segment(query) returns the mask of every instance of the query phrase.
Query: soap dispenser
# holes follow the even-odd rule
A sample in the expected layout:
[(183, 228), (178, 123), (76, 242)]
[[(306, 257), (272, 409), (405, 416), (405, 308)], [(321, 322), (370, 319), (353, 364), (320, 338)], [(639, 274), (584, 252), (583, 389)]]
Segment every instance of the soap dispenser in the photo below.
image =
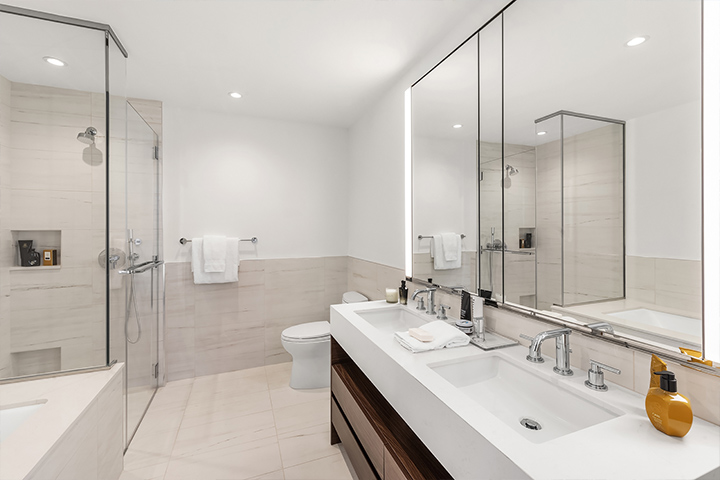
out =
[(693, 416), (690, 401), (684, 396), (677, 392), (677, 381), (673, 372), (667, 371), (658, 371), (653, 374), (658, 375), (660, 381), (659, 386), (650, 388), (647, 395), (645, 404), (648, 417), (655, 428), (664, 433), (671, 436), (682, 437), (686, 435), (692, 426)]
[(401, 280), (401, 285), (399, 289), (399, 303), (403, 305), (407, 305), (408, 291), (405, 280)]

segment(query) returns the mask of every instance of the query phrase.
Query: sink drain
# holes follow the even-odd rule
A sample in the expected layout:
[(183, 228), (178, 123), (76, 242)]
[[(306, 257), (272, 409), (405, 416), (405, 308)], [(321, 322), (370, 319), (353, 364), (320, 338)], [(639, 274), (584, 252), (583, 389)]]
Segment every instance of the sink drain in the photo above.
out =
[(542, 426), (536, 421), (529, 418), (522, 418), (520, 421), (521, 425), (530, 430), (535, 430), (535, 431), (543, 429), (542, 428)]

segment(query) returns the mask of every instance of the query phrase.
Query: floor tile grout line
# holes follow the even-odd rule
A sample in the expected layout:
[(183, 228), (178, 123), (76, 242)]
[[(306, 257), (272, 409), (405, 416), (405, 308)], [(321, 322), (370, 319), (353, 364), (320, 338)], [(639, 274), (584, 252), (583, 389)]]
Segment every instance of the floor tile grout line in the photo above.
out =
[(174, 450), (175, 446), (185, 415), (190, 397), (192, 393), (192, 389), (195, 383), (195, 378), (191, 383), (190, 391), (188, 394), (187, 398), (184, 403), (182, 418), (180, 423), (175, 433), (175, 436), (172, 443), (172, 447), (170, 451), (170, 455), (166, 463), (164, 472), (161, 479), (165, 480), (170, 462), (173, 457), (172, 453)]

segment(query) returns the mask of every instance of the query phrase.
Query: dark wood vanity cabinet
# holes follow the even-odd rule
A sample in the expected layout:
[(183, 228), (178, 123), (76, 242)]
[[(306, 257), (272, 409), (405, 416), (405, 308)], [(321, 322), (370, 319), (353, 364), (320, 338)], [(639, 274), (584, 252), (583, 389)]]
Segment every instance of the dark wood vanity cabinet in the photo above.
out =
[(450, 475), (353, 361), (333, 338), (331, 344), (331, 443), (336, 444), (342, 442), (349, 458), (360, 480), (395, 480), (452, 479)]

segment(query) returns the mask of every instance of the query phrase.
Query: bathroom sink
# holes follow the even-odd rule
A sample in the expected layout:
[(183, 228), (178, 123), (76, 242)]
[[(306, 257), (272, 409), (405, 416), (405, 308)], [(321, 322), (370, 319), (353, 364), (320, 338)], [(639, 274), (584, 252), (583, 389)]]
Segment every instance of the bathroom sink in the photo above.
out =
[(622, 416), (621, 412), (596, 404), (582, 397), (552, 381), (514, 364), (498, 356), (485, 356), (451, 363), (445, 362), (427, 365), (435, 372), (524, 437), (534, 443), (542, 443), (592, 426)]
[(435, 316), (428, 315), (423, 313), (416, 313), (405, 307), (397, 305), (395, 307), (361, 311), (356, 312), (360, 317), (379, 330), (386, 333), (392, 333), (400, 331), (406, 331), (410, 328), (420, 327), (432, 320), (435, 320)]

